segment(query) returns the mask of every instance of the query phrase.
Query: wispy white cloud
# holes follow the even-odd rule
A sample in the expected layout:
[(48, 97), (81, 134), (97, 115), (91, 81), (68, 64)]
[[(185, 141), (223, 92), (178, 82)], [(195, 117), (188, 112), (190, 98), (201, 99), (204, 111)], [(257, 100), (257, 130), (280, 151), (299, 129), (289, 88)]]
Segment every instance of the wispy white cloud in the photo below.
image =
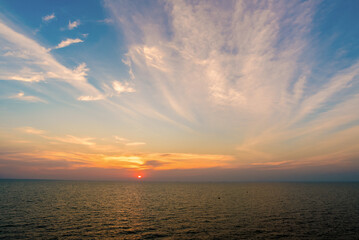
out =
[(2, 80), (13, 80), (35, 82), (53, 79), (68, 82), (71, 86), (80, 91), (80, 95), (96, 96), (101, 94), (97, 89), (87, 82), (87, 73), (89, 70), (84, 62), (73, 69), (66, 67), (57, 61), (50, 53), (47, 48), (42, 46), (30, 38), (16, 31), (9, 27), (0, 20), (0, 42), (4, 48), (9, 50), (6, 52), (18, 53), (0, 57), (6, 58), (5, 65), (0, 65), (0, 74)]
[(96, 143), (92, 141), (96, 139), (89, 137), (79, 137), (71, 135), (67, 135), (62, 137), (56, 136), (50, 136), (46, 131), (27, 126), (28, 127), (21, 127), (17, 129), (28, 134), (32, 134), (41, 136), (42, 138), (54, 141), (65, 143), (82, 145), (91, 146), (96, 145)]
[(77, 98), (77, 100), (82, 101), (94, 101), (101, 100), (105, 99), (105, 96), (101, 95), (97, 95), (99, 96), (81, 96)]
[(127, 146), (137, 146), (146, 145), (146, 143), (144, 142), (131, 142), (124, 144)]
[(11, 99), (15, 99), (23, 101), (34, 102), (39, 102), (46, 103), (46, 101), (40, 98), (35, 96), (25, 95), (24, 92), (19, 92), (18, 94), (8, 97)]
[(116, 92), (121, 94), (122, 93), (130, 93), (135, 92), (135, 89), (131, 87), (130, 87), (129, 83), (125, 82), (126, 83), (122, 83), (118, 81), (113, 81), (112, 85), (114, 89)]
[(55, 18), (55, 13), (52, 13), (52, 14), (44, 16), (43, 18), (42, 16), (42, 20), (45, 22), (47, 22)]
[(107, 24), (114, 23), (114, 20), (110, 18), (106, 18), (102, 20), (98, 20), (99, 23), (106, 23)]
[(77, 20), (72, 22), (70, 21), (69, 20), (68, 29), (71, 30), (78, 27), (80, 24), (80, 20)]
[(26, 126), (28, 127), (22, 127), (17, 129), (21, 131), (29, 134), (42, 135), (46, 133), (46, 131)]
[(29, 53), (25, 51), (19, 51), (13, 50), (15, 51), (8, 51), (3, 54), (4, 57), (14, 57), (19, 58), (28, 59)]
[(0, 72), (0, 77), (5, 80), (11, 80), (27, 82), (38, 82), (43, 81), (46, 79), (46, 75), (44, 72), (36, 70), (36, 71), (28, 67), (24, 67), (15, 73), (6, 73), (6, 71)]
[(89, 67), (88, 69), (86, 63), (82, 63), (78, 65), (73, 71), (73, 72), (77, 77), (76, 79), (82, 80), (86, 80), (87, 72), (89, 71)]
[(115, 137), (117, 143), (120, 143), (125, 145), (126, 146), (138, 146), (147, 145), (145, 144), (147, 143), (143, 142), (132, 141), (126, 138), (121, 137), (117, 136), (114, 136), (114, 139)]
[(67, 39), (62, 41), (55, 47), (53, 48), (56, 49), (63, 48), (73, 44), (75, 43), (79, 43), (84, 42), (83, 40), (78, 38), (74, 39), (67, 38)]
[(86, 137), (85, 138), (73, 136), (71, 135), (67, 135), (64, 137), (54, 137), (46, 136), (45, 138), (52, 140), (54, 140), (65, 143), (75, 144), (91, 146), (97, 144), (93, 142), (94, 138), (90, 138)]
[(13, 75), (15, 76), (10, 76), (6, 79), (12, 80), (28, 82), (37, 82), (45, 80), (44, 76), (42, 75), (25, 76)]
[(166, 65), (164, 59), (164, 53), (158, 48), (154, 46), (148, 47), (150, 46), (144, 46), (142, 47), (137, 47), (135, 51), (137, 51), (137, 53), (143, 56), (145, 61), (148, 67), (149, 66), (155, 68), (161, 71), (166, 72), (170, 70), (166, 67)]
[(129, 140), (125, 138), (117, 136), (114, 136), (115, 139), (119, 142), (123, 143), (124, 142), (128, 142)]
[(359, 75), (359, 61), (348, 68), (343, 70), (338, 73), (333, 77), (323, 86), (314, 94), (310, 96), (303, 100), (300, 110), (297, 117), (300, 119), (306, 116), (322, 106), (328, 101), (328, 99), (345, 88), (349, 87), (351, 82), (356, 79)]

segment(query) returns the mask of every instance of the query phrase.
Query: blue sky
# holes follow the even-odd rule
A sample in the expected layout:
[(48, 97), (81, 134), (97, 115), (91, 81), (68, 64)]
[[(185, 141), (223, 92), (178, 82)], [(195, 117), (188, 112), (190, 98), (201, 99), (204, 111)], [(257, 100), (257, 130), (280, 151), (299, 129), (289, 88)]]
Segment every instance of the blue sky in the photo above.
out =
[(358, 1), (262, 1), (258, 2), (234, 1), (219, 2), (211, 1), (5, 1), (0, 4), (0, 178), (130, 179), (139, 174), (144, 176), (143, 180), (307, 180), (358, 180), (359, 134), (359, 52)]

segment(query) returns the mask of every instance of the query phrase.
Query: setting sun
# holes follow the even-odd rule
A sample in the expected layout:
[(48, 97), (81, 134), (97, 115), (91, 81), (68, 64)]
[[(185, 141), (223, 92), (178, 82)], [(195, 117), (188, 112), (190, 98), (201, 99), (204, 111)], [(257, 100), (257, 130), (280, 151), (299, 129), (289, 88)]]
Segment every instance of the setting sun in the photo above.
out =
[(140, 175), (138, 175), (137, 178), (140, 179), (143, 177)]

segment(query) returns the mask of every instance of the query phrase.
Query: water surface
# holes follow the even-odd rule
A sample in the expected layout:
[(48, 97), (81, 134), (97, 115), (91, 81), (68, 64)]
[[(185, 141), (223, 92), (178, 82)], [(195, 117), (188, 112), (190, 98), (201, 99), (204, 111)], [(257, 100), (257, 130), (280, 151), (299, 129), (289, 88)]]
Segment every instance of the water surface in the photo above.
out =
[(133, 183), (69, 181), (44, 181), (0, 180), (0, 239), (104, 239), (108, 238), (125, 239), (281, 239), (359, 239), (359, 183), (147, 183), (143, 182)]

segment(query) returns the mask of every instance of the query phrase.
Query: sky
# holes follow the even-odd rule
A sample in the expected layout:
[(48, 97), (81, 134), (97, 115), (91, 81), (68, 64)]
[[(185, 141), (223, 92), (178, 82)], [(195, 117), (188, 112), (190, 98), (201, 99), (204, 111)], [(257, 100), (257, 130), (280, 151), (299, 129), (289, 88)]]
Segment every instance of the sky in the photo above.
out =
[(342, 1), (141, 1), (94, 0), (54, 1), (41, 0), (24, 1), (1, 0), (0, 5), (0, 178), (43, 179), (134, 180), (140, 175), (142, 181), (359, 181), (359, 23), (359, 2), (354, 0)]

